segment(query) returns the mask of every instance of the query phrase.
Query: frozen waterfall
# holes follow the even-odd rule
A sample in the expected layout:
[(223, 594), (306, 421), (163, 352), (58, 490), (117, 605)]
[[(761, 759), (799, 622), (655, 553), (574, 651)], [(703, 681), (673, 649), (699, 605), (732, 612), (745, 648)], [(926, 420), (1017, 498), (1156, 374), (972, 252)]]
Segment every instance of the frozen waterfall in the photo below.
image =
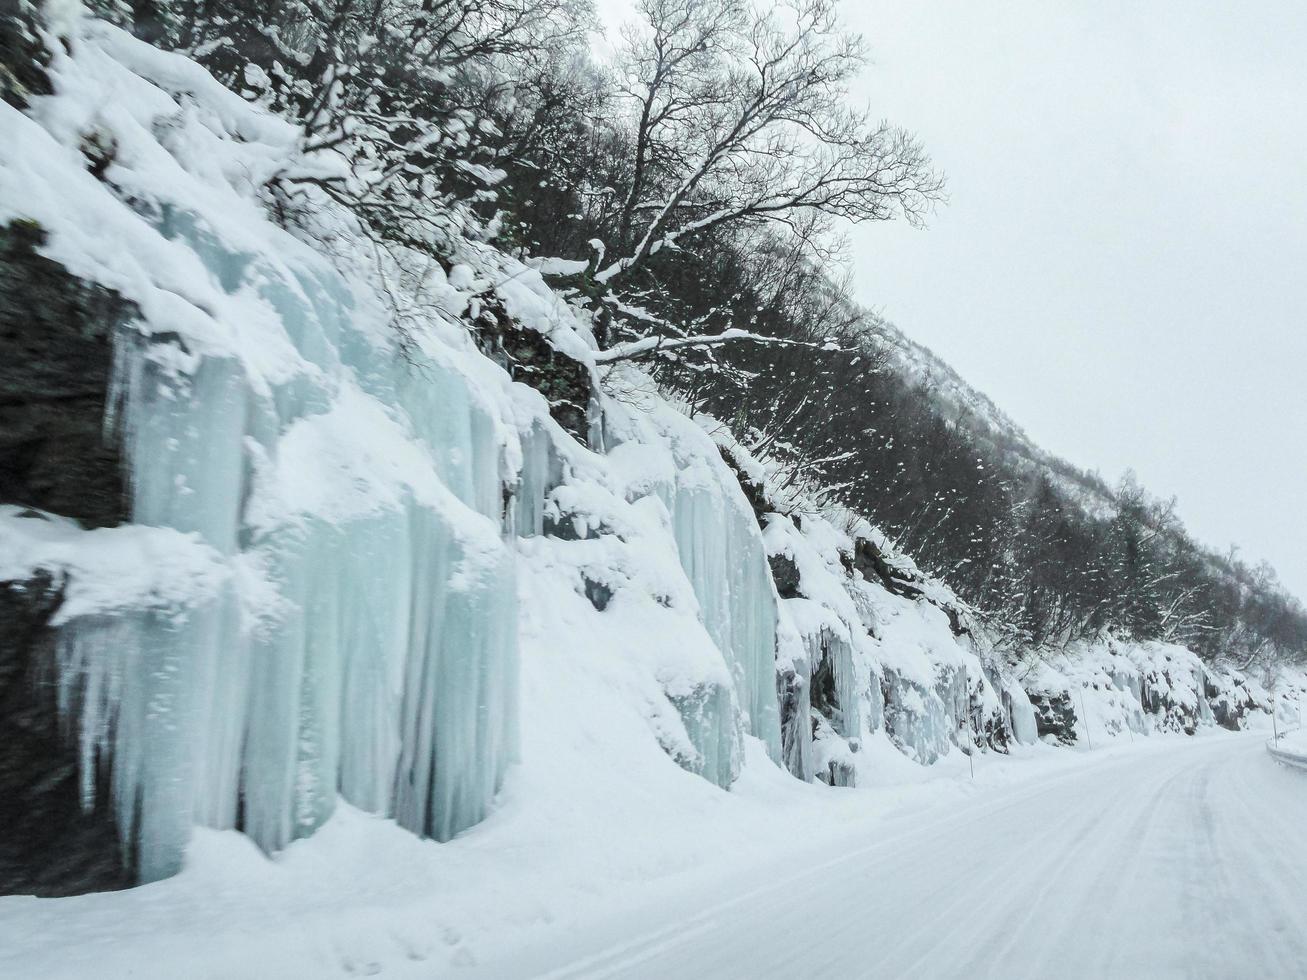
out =
[[(151, 323), (154, 337), (127, 332), (117, 342), (117, 426), (130, 468), (133, 522), (185, 531), (196, 547), (212, 548), (231, 571), (220, 588), (187, 601), (76, 618), (61, 628), (61, 702), (80, 734), (87, 793), (97, 765), (108, 768), (120, 831), (144, 881), (175, 872), (192, 823), (240, 828), (268, 851), (315, 830), (332, 812), (337, 796), (442, 841), (482, 819), (516, 750), (516, 650), (514, 561), (500, 534), (504, 461), (496, 424), (458, 372), (429, 350), (403, 360), (354, 329), (352, 301), (342, 279), (321, 264), (281, 262), (224, 248), (196, 217), (169, 209), (157, 222), (161, 234), (199, 259), (228, 297), (273, 309), (301, 368), (262, 387), (234, 357), (198, 355)], [(529, 525), (540, 501), (519, 498), (518, 511)]]
[(724, 486), (703, 488), (681, 484), (676, 490), (671, 503), (678, 553), (699, 601), (702, 620), (732, 669), (741, 706), (748, 716), (748, 732), (762, 740), (775, 761), (782, 759), (776, 675), (776, 635), (777, 605), (761, 536), (752, 514), (728, 497)]

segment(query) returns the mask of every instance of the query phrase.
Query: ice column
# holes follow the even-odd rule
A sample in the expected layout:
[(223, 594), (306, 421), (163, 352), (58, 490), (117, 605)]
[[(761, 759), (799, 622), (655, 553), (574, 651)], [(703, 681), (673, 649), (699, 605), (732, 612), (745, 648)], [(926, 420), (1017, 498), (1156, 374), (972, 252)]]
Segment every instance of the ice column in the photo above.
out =
[[(84, 787), (91, 792), (97, 767), (108, 770), (120, 831), (144, 881), (175, 872), (192, 823), (241, 828), (268, 851), (310, 833), (330, 815), (339, 796), (425, 835), (445, 840), (483, 818), (517, 749), (516, 591), (512, 553), (502, 542), (501, 437), (491, 416), (453, 366), (431, 353), (410, 364), (355, 330), (349, 290), (332, 269), (226, 250), (184, 211), (164, 210), (159, 231), (202, 259), (217, 285), (269, 308), (305, 367), (268, 388), (255, 388), (237, 360), (189, 352), (154, 323), (155, 340), (124, 335), (118, 344), (114, 424), (123, 437), (131, 472), (133, 521), (185, 531), (227, 561), (224, 584), (184, 602), (72, 620), (61, 629), (59, 666), (61, 705), (82, 746)], [(341, 472), (313, 478), (341, 484), (300, 491), (285, 456), (286, 439), (306, 426), (319, 428), (328, 447), (340, 445), (331, 415), (344, 389), (366, 391), (414, 448), (405, 459), (430, 457), (435, 470), (420, 488), (399, 482), (393, 494), (350, 493), (352, 482), (400, 465), (366, 446)], [(541, 483), (539, 461), (533, 456), (522, 479)], [(536, 521), (524, 497), (518, 520)]]
[(748, 731), (763, 741), (773, 759), (779, 762), (782, 756), (776, 682), (776, 601), (761, 537), (752, 515), (735, 506), (718, 487), (682, 486), (677, 489), (671, 504), (676, 540), (682, 564), (698, 598), (704, 625), (727, 659), (735, 680), (739, 700), (748, 717)]

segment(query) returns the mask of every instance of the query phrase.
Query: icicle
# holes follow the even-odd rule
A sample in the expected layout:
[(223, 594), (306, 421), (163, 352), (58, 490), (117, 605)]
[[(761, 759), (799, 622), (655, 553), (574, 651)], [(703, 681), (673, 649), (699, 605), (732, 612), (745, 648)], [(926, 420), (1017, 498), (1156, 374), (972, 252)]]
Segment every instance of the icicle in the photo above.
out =
[(809, 782), (814, 778), (814, 766), (812, 749), (811, 682), (811, 669), (807, 656), (795, 658), (793, 668), (778, 674), (778, 697), (780, 701), (783, 759), (788, 770), (799, 779)]
[(1015, 683), (1009, 685), (1004, 692), (1004, 698), (1008, 703), (1008, 711), (1014, 737), (1020, 744), (1035, 744), (1038, 740), (1038, 732), (1035, 711), (1029, 697), (1021, 687)]
[(860, 738), (866, 728), (863, 709), (866, 681), (857, 667), (854, 650), (847, 640), (824, 625), (803, 638), (808, 660), (815, 665), (812, 676), (813, 684), (812, 698), (819, 709), (830, 718), (834, 732), (844, 738)]
[[(417, 564), (414, 577), (414, 605), (401, 722), (402, 747), (396, 784), (395, 817), (403, 827), (445, 841), (482, 819), (516, 749), (516, 604), (512, 565), (504, 558), (479, 568), (465, 558), (448, 530), (429, 515), (415, 514), (412, 533)], [(443, 587), (455, 573), (464, 583), (457, 589)]]
[(723, 685), (711, 684), (696, 688), (691, 694), (682, 696), (672, 695), (670, 699), (682, 717), (688, 735), (698, 754), (697, 759), (679, 760), (683, 766), (723, 788), (728, 788), (738, 776), (742, 763), (742, 751), (737, 724), (738, 708), (731, 690)]
[(670, 497), (679, 556), (699, 601), (704, 625), (725, 656), (735, 678), (740, 703), (747, 716), (748, 731), (763, 741), (773, 759), (781, 761), (780, 717), (776, 689), (776, 604), (762, 540), (751, 514), (743, 514), (726, 499), (722, 489), (682, 485)]
[(512, 520), (510, 531), (517, 536), (526, 537), (538, 536), (543, 533), (545, 497), (549, 490), (561, 481), (560, 465), (548, 436), (537, 422), (522, 438), (522, 463), (510, 510)]
[(930, 764), (947, 752), (954, 733), (945, 705), (936, 692), (890, 668), (886, 668), (883, 682), (885, 691), (885, 728), (894, 741), (911, 757), (924, 764)]
[(84, 617), (65, 626), (60, 636), (60, 703), (78, 725), (84, 802), (90, 803), (97, 766), (108, 768), (114, 809), (125, 853), (143, 882), (156, 880), (177, 872), (194, 817), (198, 757), (203, 756), (202, 733), (192, 724), (200, 708), (203, 643), (215, 634), (211, 607), (181, 611), (143, 610), (115, 616)]
[(863, 702), (867, 710), (866, 727), (869, 733), (881, 730), (885, 723), (885, 705), (883, 676), (874, 670), (870, 672), (870, 680), (865, 690), (867, 695)]

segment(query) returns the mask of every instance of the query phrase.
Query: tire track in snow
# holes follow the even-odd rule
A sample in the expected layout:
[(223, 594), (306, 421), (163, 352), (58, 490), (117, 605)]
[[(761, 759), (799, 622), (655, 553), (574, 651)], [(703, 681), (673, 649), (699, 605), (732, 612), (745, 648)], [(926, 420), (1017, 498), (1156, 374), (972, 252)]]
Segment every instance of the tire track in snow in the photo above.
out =
[(838, 976), (869, 977), (1170, 977), (1303, 975), (1307, 961), (1307, 776), (1275, 768), (1256, 739), (1216, 736), (1126, 751), (1017, 788), (989, 788), (949, 809), (929, 810), (912, 826), (904, 818), (871, 826), (878, 839), (829, 844), (828, 856), (796, 869), (769, 857), (757, 869), (776, 871), (760, 885), (729, 876), (653, 908), (570, 938), (563, 947), (537, 949), (536, 963), (557, 968), (530, 970), (525, 959), (486, 976), (578, 980), (702, 977), (744, 978)]

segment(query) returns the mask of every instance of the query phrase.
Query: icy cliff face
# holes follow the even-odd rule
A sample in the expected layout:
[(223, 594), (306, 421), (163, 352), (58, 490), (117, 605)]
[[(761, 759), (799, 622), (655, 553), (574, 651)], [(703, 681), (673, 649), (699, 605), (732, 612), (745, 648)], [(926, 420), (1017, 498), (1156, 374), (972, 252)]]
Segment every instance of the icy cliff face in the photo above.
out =
[(1307, 694), (1301, 670), (1284, 668), (1268, 685), (1231, 667), (1209, 668), (1189, 649), (1170, 643), (1124, 641), (1110, 636), (1094, 643), (1084, 643), (1056, 652), (1029, 651), (1018, 673), (1036, 709), (1038, 733), (1047, 740), (1067, 744), (1086, 744), (1161, 732), (1191, 734), (1218, 725), (1236, 730), (1251, 726), (1273, 728), (1272, 713), (1281, 725), (1299, 725), (1300, 707)]
[[(193, 823), (242, 829), (269, 851), (311, 832), (332, 812), (337, 796), (443, 840), (482, 819), (515, 753), (517, 649), (514, 557), (501, 532), (502, 488), (522, 459), (509, 398), (489, 398), (496, 380), (478, 359), (442, 344), (433, 331), (402, 359), (385, 334), (385, 312), (320, 256), (265, 220), (254, 194), (259, 178), (294, 148), (294, 133), (222, 90), (186, 60), (160, 54), (103, 25), (84, 24), (85, 35), (51, 67), (57, 93), (24, 117), (7, 109), (2, 201), (49, 234), (49, 254), (77, 274), (131, 297), (143, 319), (117, 334), (109, 430), (125, 447), (132, 525), (79, 536), (37, 517), (9, 514), (6, 535), (28, 551), (25, 562), (68, 575), (66, 596), (57, 618), (59, 703), (80, 743), (86, 793), (97, 770), (108, 770), (119, 829), (145, 880), (174, 872)], [(103, 184), (83, 169), (76, 149), (89, 132), (116, 148)], [(113, 556), (93, 564), (99, 547)]]
[[(848, 530), (839, 529), (818, 512), (767, 515), (765, 539), (776, 580), (785, 582), (784, 612), (799, 640), (788, 673), (782, 668), (783, 703), (786, 708), (784, 739), (787, 763), (794, 775), (842, 786), (874, 781), (881, 773), (884, 748), (892, 748), (918, 762), (929, 765), (954, 748), (1006, 747), (1014, 727), (1010, 704), (1024, 705), (1024, 696), (1003, 698), (999, 692), (1013, 685), (984, 663), (969, 638), (954, 633), (956, 600), (937, 584), (924, 582), (915, 599), (893, 593), (859, 567), (857, 555), (873, 542), (878, 553), (887, 546), (867, 523), (850, 518)], [(1021, 737), (1032, 742), (1035, 734), (1021, 714)], [(811, 728), (813, 744), (805, 749), (803, 732)], [(730, 452), (743, 453), (726, 438)], [(757, 480), (766, 486), (765, 472)]]
[[(5, 577), (17, 579), (43, 569), (59, 576), (65, 592), (57, 614), (59, 707), (80, 748), (85, 797), (106, 771), (124, 848), (146, 881), (175, 872), (193, 824), (240, 829), (269, 852), (316, 830), (341, 799), (443, 841), (484, 818), (519, 747), (519, 601), (533, 624), (570, 612), (565, 638), (610, 659), (654, 739), (682, 766), (725, 788), (739, 775), (746, 734), (781, 756), (775, 673), (777, 606), (758, 527), (710, 438), (656, 398), (639, 407), (612, 398), (591, 407), (603, 454), (583, 448), (551, 418), (547, 404), (477, 352), (460, 321), (487, 291), (522, 325), (547, 327), (553, 345), (588, 364), (588, 337), (535, 274), (475, 245), (449, 271), (428, 262), (410, 302), (423, 313), (401, 350), (383, 294), (385, 275), (405, 275), (404, 256), (369, 267), (345, 217), (332, 227), (333, 262), (265, 219), (259, 188), (295, 154), (296, 133), (225, 91), (187, 60), (158, 52), (103, 24), (85, 21), (50, 67), (56, 93), (23, 115), (4, 107), (3, 218), (35, 223), (49, 238), (45, 253), (80, 278), (117, 290), (140, 309), (140, 320), (116, 331), (108, 433), (124, 447), (132, 524), (95, 532), (16, 508), (3, 513)], [(114, 152), (101, 181), (87, 171), (79, 152), (90, 135)]]

